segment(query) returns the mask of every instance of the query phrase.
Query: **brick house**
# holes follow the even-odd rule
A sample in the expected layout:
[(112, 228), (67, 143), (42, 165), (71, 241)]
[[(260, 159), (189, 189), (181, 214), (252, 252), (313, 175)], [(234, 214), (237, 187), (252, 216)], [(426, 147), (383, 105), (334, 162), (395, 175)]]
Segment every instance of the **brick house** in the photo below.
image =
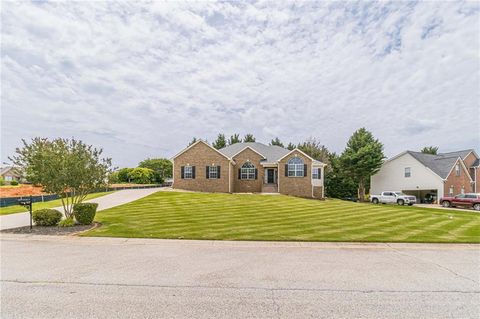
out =
[(303, 152), (297, 149), (291, 151), (278, 146), (271, 146), (260, 143), (237, 143), (218, 150), (214, 148), (207, 143), (200, 140), (185, 149), (173, 157), (173, 188), (195, 191), (230, 193), (278, 193), (309, 198), (324, 198), (324, 170), (325, 164), (312, 158)]
[(446, 153), (441, 153), (437, 155), (425, 154), (420, 152), (406, 151), (384, 162), (379, 172), (371, 177), (371, 184), (370, 193), (376, 194), (386, 190), (398, 190), (408, 194), (414, 195), (421, 200), (429, 194), (438, 200), (443, 196), (448, 196), (463, 193), (476, 193), (480, 192), (480, 162), (478, 154), (472, 149)]

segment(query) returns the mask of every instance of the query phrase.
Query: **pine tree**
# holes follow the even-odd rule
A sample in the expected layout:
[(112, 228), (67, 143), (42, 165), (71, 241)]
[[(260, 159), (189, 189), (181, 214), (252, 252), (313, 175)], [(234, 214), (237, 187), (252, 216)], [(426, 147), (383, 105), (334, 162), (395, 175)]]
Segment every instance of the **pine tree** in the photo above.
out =
[(226, 147), (227, 143), (227, 141), (224, 134), (218, 134), (218, 136), (216, 140), (212, 143), (212, 146), (216, 149), (220, 149)]
[(361, 128), (352, 134), (348, 142), (346, 148), (341, 155), (340, 160), (343, 170), (352, 176), (358, 186), (358, 196), (360, 201), (364, 201), (365, 195), (365, 186), (371, 175), (375, 174), (380, 168), (385, 157), (383, 153), (383, 144), (373, 137), (373, 134), (364, 128)]
[(242, 141), (239, 136), (239, 134), (236, 134), (232, 135), (228, 141), (228, 145), (236, 144), (237, 143), (241, 143)]
[(243, 141), (246, 142), (255, 142), (256, 140), (254, 136), (252, 135), (254, 134), (246, 134)]
[(439, 147), (431, 146), (426, 146), (428, 147), (424, 147), (421, 151), (421, 153), (436, 155), (437, 155)]
[(276, 138), (271, 140), (270, 145), (275, 145), (277, 146), (284, 147), (284, 145), (277, 136)]

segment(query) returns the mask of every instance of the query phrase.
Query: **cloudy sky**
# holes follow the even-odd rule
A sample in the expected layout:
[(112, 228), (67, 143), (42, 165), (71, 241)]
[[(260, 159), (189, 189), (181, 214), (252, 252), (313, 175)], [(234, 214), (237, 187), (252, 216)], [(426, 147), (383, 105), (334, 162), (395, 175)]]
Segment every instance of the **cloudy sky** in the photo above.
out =
[(6, 161), (23, 138), (39, 137), (75, 137), (103, 148), (117, 166), (132, 166), (147, 157), (170, 157), (186, 146), (193, 136), (213, 141), (218, 132), (247, 134), (252, 132), (259, 141), (268, 142), (277, 135), (284, 142), (298, 142), (314, 136), (332, 150), (340, 153), (352, 132), (363, 125), (385, 144), (385, 152), (389, 157), (406, 149), (416, 150), (426, 145), (438, 145), (442, 151), (480, 147), (479, 2), (271, 2), (170, 3), (158, 2), (38, 2), (1, 2), (1, 139), (2, 161)]

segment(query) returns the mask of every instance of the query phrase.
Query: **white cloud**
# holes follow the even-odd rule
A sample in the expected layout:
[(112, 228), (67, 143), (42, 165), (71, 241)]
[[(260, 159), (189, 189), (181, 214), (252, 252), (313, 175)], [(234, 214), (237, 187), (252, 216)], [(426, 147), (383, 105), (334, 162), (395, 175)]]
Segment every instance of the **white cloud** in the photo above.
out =
[(366, 3), (320, 2), (268, 2), (247, 3), (101, 2), (49, 3), (3, 2), (2, 10), (2, 161), (11, 154), (22, 138), (37, 136), (74, 136), (104, 148), (118, 165), (133, 165), (147, 156), (171, 156), (185, 146), (193, 136), (213, 140), (218, 132), (254, 133), (258, 140), (267, 142), (276, 136), (287, 142), (297, 142), (314, 135), (334, 151), (341, 151), (350, 134), (361, 126), (368, 127), (385, 145), (387, 154), (392, 155), (406, 149), (418, 149), (426, 145), (439, 145), (442, 151), (479, 146), (479, 4), (475, 2)]

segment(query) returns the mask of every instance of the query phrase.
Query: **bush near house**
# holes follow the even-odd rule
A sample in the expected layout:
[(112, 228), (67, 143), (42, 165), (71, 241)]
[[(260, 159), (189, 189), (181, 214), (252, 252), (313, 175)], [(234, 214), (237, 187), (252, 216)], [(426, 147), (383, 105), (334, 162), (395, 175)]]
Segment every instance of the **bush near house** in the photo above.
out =
[(78, 203), (80, 204), (75, 204), (73, 208), (74, 215), (77, 222), (83, 225), (88, 225), (92, 224), (93, 221), (95, 216), (98, 205), (97, 203)]
[(10, 183), (11, 186), (15, 186), (19, 185), (19, 182), (14, 180), (13, 179)]
[(40, 209), (42, 210), (37, 210), (32, 213), (32, 218), (36, 226), (54, 226), (58, 224), (63, 216), (62, 213), (57, 210), (53, 209)]

